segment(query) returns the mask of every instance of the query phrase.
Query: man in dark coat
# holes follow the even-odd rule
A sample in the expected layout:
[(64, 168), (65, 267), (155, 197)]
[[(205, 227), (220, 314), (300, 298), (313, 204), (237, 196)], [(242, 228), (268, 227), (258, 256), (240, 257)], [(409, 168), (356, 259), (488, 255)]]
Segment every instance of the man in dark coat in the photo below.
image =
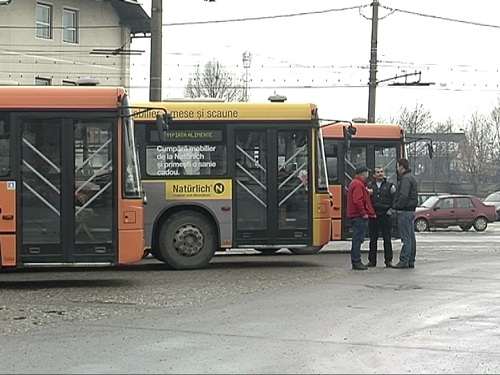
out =
[(416, 179), (409, 167), (409, 163), (407, 159), (398, 159), (396, 165), (397, 170), (400, 178), (397, 188), (397, 194), (395, 206), (398, 218), (398, 229), (401, 237), (402, 247), (400, 252), (399, 261), (393, 268), (414, 268), (416, 253), (416, 243), (414, 223), (415, 211), (418, 204), (418, 188)]
[(396, 188), (394, 184), (386, 179), (383, 167), (375, 167), (373, 173), (373, 180), (369, 181), (367, 185), (371, 192), (371, 202), (376, 214), (376, 218), (370, 219), (368, 223), (370, 239), (368, 260), (369, 258), (368, 267), (376, 267), (377, 261), (377, 252), (379, 233), (382, 233), (384, 248), (384, 258), (386, 267), (392, 267), (393, 252), (391, 238), (391, 214), (392, 216), (396, 195)]

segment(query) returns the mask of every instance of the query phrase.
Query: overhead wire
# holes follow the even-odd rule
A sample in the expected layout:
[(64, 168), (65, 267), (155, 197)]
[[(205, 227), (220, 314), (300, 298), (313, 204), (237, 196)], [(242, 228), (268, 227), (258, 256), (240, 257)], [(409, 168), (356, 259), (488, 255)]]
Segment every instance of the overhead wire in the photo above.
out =
[(161, 25), (167, 27), (176, 26), (187, 26), (191, 25), (214, 24), (220, 23), (241, 22), (254, 21), (274, 19), (295, 17), (313, 15), (322, 14), (352, 10), (356, 10), (362, 8), (370, 6), (370, 4), (365, 4), (363, 5), (358, 5), (340, 8), (328, 9), (324, 10), (303, 12), (294, 13), (277, 15), (265, 16), (249, 17), (229, 19), (218, 20), (198, 21), (178, 22), (172, 23), (165, 23)]
[(486, 27), (491, 28), (500, 29), (500, 25), (496, 25), (478, 22), (459, 19), (448, 17), (434, 15), (418, 12), (389, 7), (381, 4), (378, 6), (387, 10), (393, 13), (399, 12), (400, 13), (408, 14), (421, 17), (430, 18), (439, 20), (452, 22), (465, 24), (475, 26)]
[[(221, 20), (197, 21), (173, 23), (168, 23), (161, 25), (166, 27), (173, 26), (187, 26), (192, 25), (252, 21), (295, 17), (335, 12), (348, 11), (357, 9), (364, 18), (361, 10), (372, 4), (365, 4), (341, 8), (267, 16), (238, 18)], [(412, 69), (421, 67), (434, 68), (447, 68), (454, 72), (458, 70), (464, 72), (470, 72), (470, 70), (488, 73), (493, 71), (498, 73), (498, 69), (489, 70), (485, 69), (478, 69), (471, 65), (457, 65), (447, 66), (431, 63), (421, 63), (417, 64), (410, 62), (380, 61), (380, 66), (385, 67), (394, 68), (398, 65), (404, 65), (405, 68)], [(498, 29), (500, 26), (478, 22), (458, 19), (411, 11), (390, 7), (383, 5), (378, 6), (389, 11), (384, 17), (397, 13), (408, 14), (421, 17), (432, 18), (445, 21)], [(368, 64), (339, 65), (339, 66), (324, 64), (325, 65), (318, 64), (306, 65), (287, 62), (290, 66), (268, 66), (262, 65), (261, 69), (360, 69), (364, 70), (368, 68)], [(73, 49), (47, 50), (43, 51), (26, 49), (34, 46), (23, 46), (24, 50), (20, 49), (12, 52), (27, 53), (36, 53), (40, 55), (59, 53), (68, 56), (73, 56), (77, 57), (88, 56), (86, 53), (82, 53), (77, 48), (94, 47), (93, 45), (84, 46), (79, 44)], [(84, 29), (111, 28), (118, 28), (122, 26), (103, 25), (85, 26), (80, 25), (79, 28)], [(8, 29), (29, 28), (35, 29), (36, 26), (0, 26), (0, 29), (10, 28)], [(333, 86), (327, 86), (297, 85), (296, 88), (324, 88)], [(169, 53), (173, 55), (180, 55), (203, 56), (203, 54), (189, 53)], [(349, 86), (343, 85), (334, 87), (367, 87), (364, 83), (363, 85), (353, 85)], [(181, 67), (195, 67), (195, 64), (187, 65), (181, 65)], [(49, 62), (36, 62), (40, 65), (47, 64), (52, 64)], [(119, 73), (111, 73), (114, 75), (119, 75)], [(276, 86), (276, 88), (284, 88), (282, 87)], [(292, 88), (287, 85), (286, 88)], [(100, 57), (102, 60), (105, 56)], [(58, 63), (63, 65), (66, 63)]]

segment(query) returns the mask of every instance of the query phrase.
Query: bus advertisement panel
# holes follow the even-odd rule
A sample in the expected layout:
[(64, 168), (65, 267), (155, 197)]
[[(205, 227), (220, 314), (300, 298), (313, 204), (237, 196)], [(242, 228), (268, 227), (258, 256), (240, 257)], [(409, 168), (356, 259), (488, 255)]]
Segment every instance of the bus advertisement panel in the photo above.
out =
[(138, 262), (143, 256), (143, 201), (132, 114), (127, 95), (123, 88), (101, 87), (9, 86), (0, 89), (0, 267), (59, 266), (104, 266)]
[[(181, 102), (134, 104), (136, 133), (139, 145), (142, 179), (148, 202), (145, 208), (145, 244), (154, 257), (177, 269), (191, 269), (205, 267), (217, 251), (235, 248), (252, 248), (265, 253), (273, 253), (284, 247), (297, 255), (317, 253), (329, 241), (330, 231), (329, 209), (330, 201), (327, 183), (325, 157), (316, 108), (314, 104), (198, 102)], [(159, 134), (155, 122), (156, 116), (167, 109), (171, 119), (168, 131)], [(140, 107), (157, 109), (140, 111)]]
[[(388, 180), (396, 184), (397, 182), (396, 162), (398, 158), (405, 157), (405, 141), (402, 127), (396, 124), (348, 123), (337, 122), (321, 124), (324, 139), (326, 160), (328, 172), (329, 186), (333, 202), (330, 212), (331, 222), (331, 240), (344, 240), (352, 237), (352, 228), (349, 220), (346, 216), (346, 202), (348, 186), (354, 176), (355, 167), (359, 164), (365, 164), (372, 170), (376, 167), (382, 167)], [(397, 226), (395, 222), (393, 228)]]

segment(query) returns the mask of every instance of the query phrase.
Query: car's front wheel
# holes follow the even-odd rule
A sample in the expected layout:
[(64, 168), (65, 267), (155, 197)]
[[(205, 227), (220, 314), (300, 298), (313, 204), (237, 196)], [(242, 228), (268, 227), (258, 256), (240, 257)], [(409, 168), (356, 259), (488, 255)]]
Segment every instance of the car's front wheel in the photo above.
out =
[(429, 229), (429, 225), (427, 220), (423, 218), (418, 218), (420, 219), (416, 219), (414, 223), (416, 233), (417, 232), (421, 232), (428, 231)]
[(480, 232), (485, 230), (486, 229), (488, 224), (486, 218), (482, 217), (477, 217), (479, 218), (476, 218), (473, 224), (475, 230)]

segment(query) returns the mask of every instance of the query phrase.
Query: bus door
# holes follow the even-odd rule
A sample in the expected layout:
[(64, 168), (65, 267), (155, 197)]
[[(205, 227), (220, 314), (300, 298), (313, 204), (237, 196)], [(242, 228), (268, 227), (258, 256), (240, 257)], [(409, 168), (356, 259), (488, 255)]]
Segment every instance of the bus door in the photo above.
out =
[(117, 119), (86, 119), (84, 115), (75, 118), (42, 115), (36, 116), (28, 116), (22, 115), (14, 119), (19, 125), (20, 167), (17, 191), (20, 193), (18, 215), (20, 251), (17, 255), (19, 262), (26, 265), (33, 263), (81, 263), (116, 262), (116, 251), (112, 245), (115, 240), (112, 229), (115, 220), (113, 213), (114, 180), (111, 175), (113, 170), (113, 156), (111, 131), (113, 122)]
[[(345, 147), (344, 155), (343, 170), (343, 208), (344, 216), (342, 232), (343, 232), (343, 238), (348, 238), (352, 237), (352, 229), (350, 221), (346, 216), (347, 212), (347, 193), (349, 185), (353, 178), (355, 169), (358, 164), (366, 164), (371, 171), (378, 165), (384, 169), (387, 180), (396, 184), (397, 180), (396, 165), (397, 158), (401, 156), (397, 145), (393, 143), (378, 142), (377, 144), (359, 141), (351, 143), (350, 147)], [(369, 179), (373, 178), (373, 174), (369, 173)]]
[(328, 175), (328, 183), (329, 189), (332, 199), (332, 203), (330, 207), (329, 214), (331, 221), (331, 240), (342, 240), (342, 223), (344, 194), (344, 172), (343, 153), (343, 141), (326, 137), (324, 140), (325, 153)]
[(373, 165), (373, 161), (370, 163), (368, 159), (369, 154), (366, 145), (358, 145), (352, 141), (351, 146), (344, 149), (344, 161), (342, 171), (344, 183), (343, 184), (343, 193), (342, 212), (344, 213), (342, 222), (343, 226), (342, 225), (343, 238), (348, 238), (352, 237), (352, 228), (350, 220), (347, 217), (347, 192), (350, 183), (354, 177), (354, 172), (357, 165), (364, 164), (371, 168), (370, 165)]
[(311, 231), (311, 206), (308, 174), (309, 170), (309, 143), (308, 130), (266, 129), (259, 130), (243, 129), (235, 129), (235, 177), (234, 181), (235, 203), (235, 238), (239, 245), (303, 245), (310, 243)]

